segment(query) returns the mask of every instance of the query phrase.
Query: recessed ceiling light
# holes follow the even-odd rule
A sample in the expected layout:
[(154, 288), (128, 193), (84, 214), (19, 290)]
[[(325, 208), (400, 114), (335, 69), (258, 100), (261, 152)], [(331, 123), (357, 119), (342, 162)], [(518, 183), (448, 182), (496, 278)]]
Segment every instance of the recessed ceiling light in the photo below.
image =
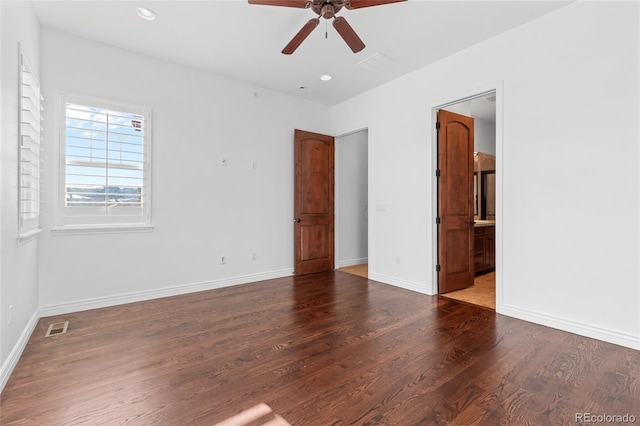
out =
[(141, 7), (140, 6), (137, 10), (137, 15), (143, 19), (151, 21), (155, 20), (157, 16), (155, 12), (147, 8)]
[(326, 75), (323, 75), (319, 78), (323, 81), (329, 81), (333, 78), (329, 75), (325, 74)]

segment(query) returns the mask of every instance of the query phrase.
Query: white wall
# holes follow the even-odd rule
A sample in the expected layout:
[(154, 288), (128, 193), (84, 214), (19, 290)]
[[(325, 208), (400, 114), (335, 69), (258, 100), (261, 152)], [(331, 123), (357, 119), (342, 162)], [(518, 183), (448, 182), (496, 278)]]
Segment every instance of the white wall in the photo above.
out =
[(471, 112), (471, 108), (470, 101), (465, 101), (453, 105), (447, 106), (444, 110), (467, 116), (474, 118), (474, 151), (495, 155), (496, 151), (496, 139), (495, 122), (487, 121), (474, 116)]
[[(293, 265), (293, 132), (295, 128), (324, 133), (330, 132), (330, 111), (328, 107), (253, 87), (205, 73), (131, 53), (43, 27), (41, 31), (41, 51), (42, 85), (46, 101), (45, 108), (57, 114), (56, 103), (61, 90), (152, 107), (153, 111), (153, 175), (152, 210), (154, 232), (148, 233), (59, 236), (46, 231), (41, 238), (40, 292), (43, 315), (252, 281), (291, 274)], [(45, 122), (45, 228), (53, 224), (58, 138), (54, 119)], [(229, 162), (225, 168), (218, 165), (223, 157)], [(225, 255), (226, 265), (219, 265), (219, 257)], [(257, 169), (251, 169), (251, 161), (257, 161)]]
[(31, 2), (8, 2), (4, 1), (0, 3), (1, 17), (1, 41), (0, 54), (2, 59), (0, 67), (1, 100), (0, 111), (0, 168), (1, 172), (0, 201), (0, 258), (2, 262), (0, 270), (0, 389), (2, 388), (38, 318), (38, 238), (33, 239), (18, 245), (18, 133), (19, 129), (18, 116), (19, 105), (18, 100), (18, 43), (21, 44), (22, 51), (28, 59), (35, 73), (38, 74), (39, 64), (39, 27)]
[[(447, 111), (466, 116), (472, 117), (471, 109), (471, 105), (469, 100), (459, 102), (452, 105), (449, 105), (442, 109)], [(475, 132), (475, 127), (474, 130)]]
[[(379, 280), (426, 293), (434, 292), (434, 209), (432, 108), (444, 99), (498, 82), (503, 84), (499, 155), (502, 185), (498, 236), (499, 312), (640, 349), (640, 208), (638, 75), (639, 71), (638, 10), (637, 3), (579, 2), (348, 101), (332, 109), (45, 29), (40, 31), (29, 2), (0, 2), (2, 60), (0, 79), (2, 86), (0, 171), (3, 177), (0, 198), (0, 326), (2, 374), (37, 317), (39, 302), (44, 315), (284, 275), (292, 270), (293, 128), (338, 135), (369, 127), (372, 195), (370, 273)], [(57, 159), (56, 102), (60, 89), (151, 106), (154, 113), (153, 209), (155, 229), (152, 233), (67, 236), (51, 236)], [(36, 240), (17, 246), (17, 40), (40, 73), (45, 97), (44, 233)], [(226, 169), (217, 165), (222, 156), (229, 160)], [(217, 265), (220, 255), (227, 256), (228, 265)], [(257, 161), (258, 169), (250, 169), (250, 161)], [(8, 306), (13, 308), (9, 325)]]
[(493, 155), (496, 155), (496, 129), (495, 122), (486, 121), (478, 118), (474, 118), (474, 152), (481, 152)]
[(337, 231), (337, 268), (367, 263), (368, 241), (368, 130), (363, 130), (336, 138), (336, 180), (337, 186), (336, 190), (337, 200), (336, 207)]
[(498, 312), (640, 349), (639, 196), (639, 70), (638, 4), (634, 2), (577, 2), (343, 103), (332, 109), (334, 133), (341, 134), (366, 122), (369, 129), (372, 190), (370, 204), (386, 208), (373, 211), (369, 261), (371, 278), (427, 293), (434, 293), (434, 164), (432, 109), (459, 94), (469, 95), (475, 88), (482, 91), (495, 82), (501, 88), (498, 153), (501, 186), (498, 190)]

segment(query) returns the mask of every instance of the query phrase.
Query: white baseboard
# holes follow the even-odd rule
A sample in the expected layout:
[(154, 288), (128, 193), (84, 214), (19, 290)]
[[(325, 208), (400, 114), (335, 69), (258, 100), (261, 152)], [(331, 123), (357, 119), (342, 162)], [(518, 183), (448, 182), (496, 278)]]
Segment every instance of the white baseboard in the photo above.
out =
[(432, 295), (429, 290), (424, 284), (400, 279), (393, 277), (369, 272), (369, 279), (387, 284), (408, 290), (414, 291), (419, 293), (428, 295)]
[[(497, 313), (533, 323), (545, 326), (614, 344), (626, 347), (633, 349), (640, 350), (640, 336), (589, 325), (562, 318), (507, 305), (497, 306)], [(433, 295), (425, 285), (380, 274), (373, 273), (369, 273), (369, 279), (423, 294)]]
[(264, 273), (254, 274), (209, 281), (169, 287), (151, 290), (135, 292), (111, 296), (82, 300), (59, 304), (40, 307), (40, 313), (41, 317), (45, 317), (59, 315), (129, 303), (137, 302), (159, 298), (173, 296), (249, 283), (289, 276), (293, 275), (293, 269), (283, 269)]
[(38, 310), (36, 310), (28, 322), (18, 340), (6, 360), (2, 365), (0, 369), (0, 392), (3, 390), (20, 358), (40, 318), (40, 314)]
[(519, 319), (587, 337), (630, 348), (640, 350), (640, 336), (637, 336), (613, 330), (580, 323), (570, 320), (512, 306), (506, 305), (496, 307), (498, 313)]
[(368, 262), (368, 257), (363, 258), (338, 261), (337, 264), (337, 268), (343, 268), (347, 267), (360, 265), (369, 263)]
[[(290, 276), (294, 273), (291, 268), (263, 273), (254, 274), (158, 289), (97, 298), (41, 307), (33, 315), (7, 359), (0, 369), (0, 391), (3, 389), (20, 357), (40, 317), (50, 316), (135, 302), (208, 290)], [(613, 330), (588, 325), (561, 318), (508, 305), (498, 306), (497, 313), (530, 322), (588, 337), (630, 348), (640, 350), (640, 336), (633, 335)], [(368, 279), (423, 294), (432, 295), (425, 284), (400, 279), (382, 274), (370, 273)]]

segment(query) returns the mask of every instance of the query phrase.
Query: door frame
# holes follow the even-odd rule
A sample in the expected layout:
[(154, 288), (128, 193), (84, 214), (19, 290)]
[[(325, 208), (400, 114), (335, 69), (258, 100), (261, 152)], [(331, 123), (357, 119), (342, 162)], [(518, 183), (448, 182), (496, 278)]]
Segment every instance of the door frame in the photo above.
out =
[(371, 126), (365, 125), (352, 130), (341, 132), (338, 135), (334, 136), (335, 144), (334, 198), (334, 214), (335, 222), (334, 227), (335, 261), (336, 269), (339, 269), (338, 264), (338, 260), (340, 255), (339, 246), (339, 239), (341, 230), (339, 224), (340, 207), (339, 181), (340, 177), (339, 172), (339, 163), (341, 160), (338, 151), (338, 146), (341, 138), (363, 131), (367, 130), (367, 206), (368, 204), (367, 213), (368, 222), (367, 233), (367, 257), (370, 272), (373, 261), (372, 256), (372, 217), (371, 210), (372, 174)]
[(438, 136), (435, 124), (437, 120), (437, 111), (452, 105), (475, 98), (495, 93), (496, 99), (495, 105), (496, 111), (496, 207), (495, 248), (496, 264), (495, 268), (496, 274), (496, 312), (501, 313), (503, 302), (503, 224), (504, 220), (503, 211), (503, 127), (503, 81), (498, 81), (473, 88), (450, 94), (430, 104), (431, 116), (431, 170), (432, 208), (431, 241), (432, 263), (433, 267), (431, 271), (432, 280), (431, 293), (438, 294), (438, 274), (435, 267), (438, 263), (438, 229), (434, 219), (438, 216), (438, 181), (436, 175), (436, 171), (438, 167)]

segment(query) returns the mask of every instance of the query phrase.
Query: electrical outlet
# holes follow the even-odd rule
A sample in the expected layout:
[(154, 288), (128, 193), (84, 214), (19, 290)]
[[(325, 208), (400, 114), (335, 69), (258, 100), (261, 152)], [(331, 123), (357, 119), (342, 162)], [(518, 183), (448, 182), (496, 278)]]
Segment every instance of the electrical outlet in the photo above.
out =
[(225, 265), (226, 263), (226, 256), (221, 256), (220, 259), (220, 263), (221, 265)]

